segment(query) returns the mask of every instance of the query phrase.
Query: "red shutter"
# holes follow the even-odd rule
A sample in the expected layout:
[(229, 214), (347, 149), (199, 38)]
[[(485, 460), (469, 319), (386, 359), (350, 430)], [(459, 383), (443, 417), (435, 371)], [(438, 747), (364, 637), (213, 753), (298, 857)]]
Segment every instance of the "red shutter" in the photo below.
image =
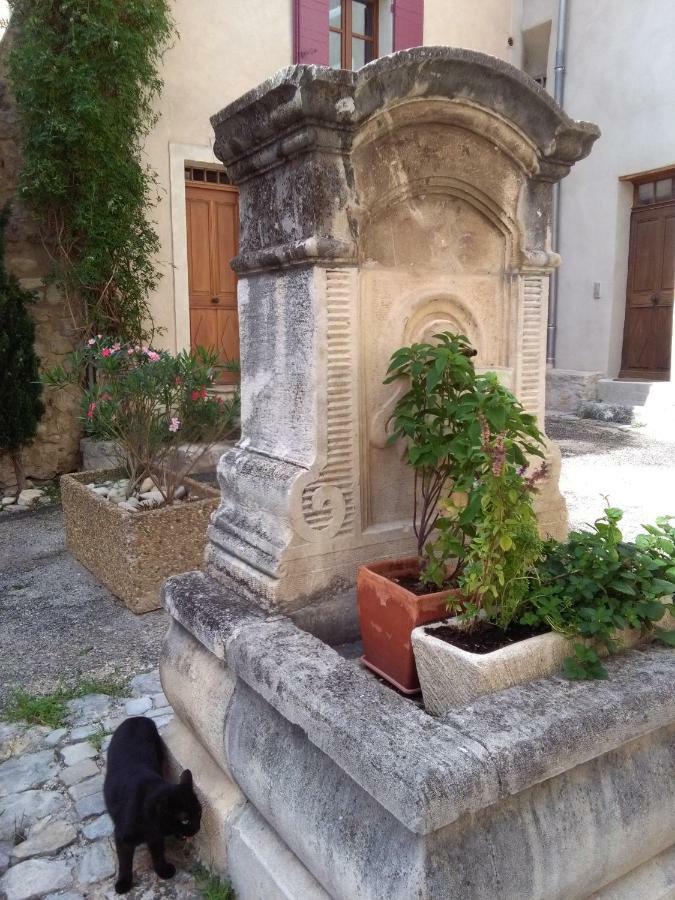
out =
[(393, 47), (394, 51), (423, 45), (423, 14), (424, 0), (394, 0), (393, 7), (394, 22), (393, 27)]
[(294, 0), (294, 62), (321, 65), (329, 65), (329, 5), (328, 0)]

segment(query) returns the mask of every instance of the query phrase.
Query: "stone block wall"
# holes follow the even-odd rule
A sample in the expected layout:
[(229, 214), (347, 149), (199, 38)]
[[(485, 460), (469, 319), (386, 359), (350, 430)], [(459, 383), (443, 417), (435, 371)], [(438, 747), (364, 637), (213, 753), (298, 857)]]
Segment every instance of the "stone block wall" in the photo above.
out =
[[(42, 245), (36, 221), (20, 203), (16, 195), (16, 187), (21, 163), (15, 102), (7, 78), (7, 62), (13, 34), (10, 28), (0, 42), (0, 206), (10, 199), (12, 206), (12, 215), (6, 234), (6, 262), (8, 269), (18, 276), (25, 288), (36, 291), (37, 297), (31, 311), (36, 327), (35, 347), (44, 369), (62, 362), (63, 355), (74, 348), (74, 333), (66, 305), (58, 291), (43, 284), (43, 279), (49, 270), (49, 258)], [(46, 479), (77, 468), (79, 457), (79, 441), (81, 429), (79, 419), (79, 401), (76, 392), (45, 390), (44, 397), (46, 412), (40, 423), (35, 441), (24, 452), (26, 475), (38, 479)], [(0, 487), (12, 487), (15, 479), (9, 458), (0, 457)]]

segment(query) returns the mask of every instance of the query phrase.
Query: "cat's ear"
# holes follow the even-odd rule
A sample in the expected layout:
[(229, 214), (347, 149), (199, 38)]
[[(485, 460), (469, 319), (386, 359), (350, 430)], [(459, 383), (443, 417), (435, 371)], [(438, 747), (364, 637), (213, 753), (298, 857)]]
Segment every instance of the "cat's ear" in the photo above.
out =
[(187, 769), (182, 772), (180, 779), (180, 784), (185, 785), (191, 788), (193, 787), (193, 779), (191, 771)]

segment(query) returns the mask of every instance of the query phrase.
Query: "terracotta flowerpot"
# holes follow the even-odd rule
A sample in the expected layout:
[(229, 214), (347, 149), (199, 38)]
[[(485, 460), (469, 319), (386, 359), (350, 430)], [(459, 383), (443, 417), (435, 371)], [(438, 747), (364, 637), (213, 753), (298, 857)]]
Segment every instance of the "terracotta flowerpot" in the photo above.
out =
[(447, 600), (450, 595), (460, 595), (458, 590), (447, 590), (418, 596), (390, 579), (418, 575), (419, 569), (417, 557), (388, 560), (359, 567), (357, 577), (357, 600), (364, 653), (361, 662), (405, 694), (416, 694), (420, 689), (410, 635), (414, 628), (443, 619), (448, 615)]

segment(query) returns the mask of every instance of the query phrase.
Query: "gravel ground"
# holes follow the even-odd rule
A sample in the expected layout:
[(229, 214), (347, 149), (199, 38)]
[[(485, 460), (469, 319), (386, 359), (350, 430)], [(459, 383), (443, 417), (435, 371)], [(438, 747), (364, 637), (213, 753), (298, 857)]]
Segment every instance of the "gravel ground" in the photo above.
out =
[(57, 684), (74, 685), (82, 676), (99, 677), (115, 673), (125, 677), (157, 667), (159, 649), (168, 623), (167, 615), (163, 610), (136, 617), (66, 551), (61, 509), (53, 507), (26, 513), (0, 513), (0, 706), (14, 685), (32, 692), (50, 691)]
[(567, 501), (571, 527), (580, 528), (601, 515), (606, 502), (625, 511), (622, 526), (625, 537), (631, 540), (640, 531), (642, 524), (650, 524), (660, 515), (675, 515), (675, 440), (659, 439), (632, 427), (610, 425), (594, 421), (560, 417), (547, 420), (547, 434), (560, 445), (563, 458), (561, 488)]
[[(50, 508), (28, 513), (0, 514), (0, 705), (14, 684), (35, 692), (51, 690), (57, 683), (75, 684), (81, 676), (101, 677), (115, 672), (124, 677), (155, 668), (168, 617), (161, 611), (135, 617), (66, 552), (60, 509)], [(569, 418), (557, 418), (547, 421), (547, 433), (559, 442), (563, 456), (561, 487), (566, 497), (572, 527), (582, 527), (601, 515), (606, 495), (610, 503), (625, 510), (624, 534), (632, 539), (644, 523), (653, 521), (659, 514), (675, 514), (675, 441), (659, 440), (637, 429)]]

